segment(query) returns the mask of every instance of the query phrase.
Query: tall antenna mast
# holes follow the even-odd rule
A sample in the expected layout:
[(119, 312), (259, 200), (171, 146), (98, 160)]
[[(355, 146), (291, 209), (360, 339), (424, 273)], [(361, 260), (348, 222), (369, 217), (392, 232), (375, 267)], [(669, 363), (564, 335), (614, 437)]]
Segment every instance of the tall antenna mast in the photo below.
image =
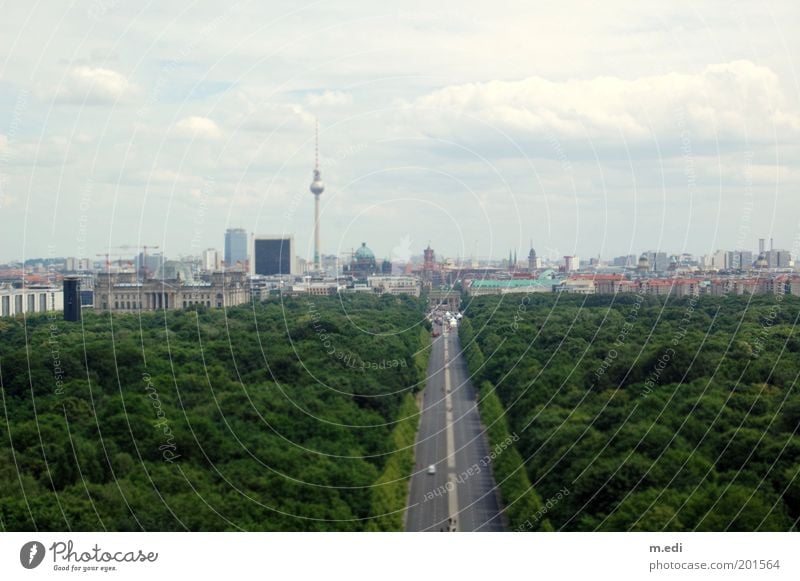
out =
[(320, 272), (321, 268), (320, 239), (319, 199), (324, 190), (324, 183), (321, 179), (321, 175), (319, 165), (319, 123), (317, 118), (315, 129), (315, 165), (313, 173), (313, 180), (309, 189), (315, 198), (314, 211), (314, 272)]
[(315, 133), (315, 174), (319, 176), (319, 122), (316, 118)]

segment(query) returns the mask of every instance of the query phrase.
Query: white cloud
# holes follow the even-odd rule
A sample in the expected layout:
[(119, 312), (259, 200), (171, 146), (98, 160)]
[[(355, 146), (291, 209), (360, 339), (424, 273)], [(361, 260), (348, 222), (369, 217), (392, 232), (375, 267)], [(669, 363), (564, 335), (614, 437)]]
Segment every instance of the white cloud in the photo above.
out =
[[(313, 202), (307, 190), (313, 161), (315, 116), (321, 124), (320, 152), (326, 184), (324, 247), (335, 251), (338, 231), (369, 242), (383, 256), (406, 234), (414, 241), (430, 239), (440, 253), (458, 252), (450, 232), (437, 242), (437, 228), (412, 205), (351, 227), (352, 211), (380, 199), (411, 195), (449, 207), (484, 247), (491, 235), (503, 255), (524, 220), (520, 241), (593, 255), (602, 242), (622, 254), (632, 244), (654, 247), (665, 223), (659, 209), (668, 198), (671, 223), (680, 224), (693, 187), (694, 222), (686, 244), (694, 249), (735, 243), (745, 191), (758, 203), (750, 228), (788, 241), (795, 237), (800, 160), (797, 92), (792, 55), (800, 54), (800, 35), (791, 35), (799, 4), (781, 0), (764, 7), (741, 2), (722, 12), (716, 2), (641, 5), (626, 3), (512, 3), (498, 11), (478, 1), (406, 2), (396, 11), (349, 0), (300, 11), (291, 2), (243, 3), (221, 19), (218, 3), (198, 0), (189, 12), (171, 4), (143, 10), (134, 3), (121, 3), (92, 28), (88, 44), (73, 34), (87, 27), (85, 11), (40, 10), (33, 20), (23, 6), (5, 6), (0, 23), (0, 47), (6, 57), (0, 89), (0, 133), (0, 167), (6, 195), (20, 195), (16, 208), (4, 203), (5, 220), (56, 234), (31, 237), (23, 250), (11, 229), (0, 229), (0, 245), (6, 258), (46, 252), (49, 241), (72, 252), (81, 194), (91, 180), (97, 245), (113, 224), (115, 237), (171, 238), (170, 254), (189, 250), (184, 228), (193, 228), (193, 213), (163, 215), (160, 199), (198, 206), (192, 190), (210, 175), (228, 211), (207, 214), (208, 245), (218, 245), (229, 210), (234, 221), (260, 220), (258, 231), (292, 230), (299, 241), (312, 233)], [(678, 111), (691, 138), (692, 160), (682, 157)], [(140, 49), (155, 29), (163, 32), (147, 54)], [(607, 204), (608, 222), (586, 216)], [(666, 246), (683, 244), (683, 231), (664, 240)], [(212, 123), (185, 120), (192, 114), (212, 117)], [(576, 213), (579, 207), (581, 241), (576, 241)], [(288, 203), (297, 204), (291, 220), (285, 217)], [(208, 109), (189, 107), (202, 97)], [(141, 193), (146, 183), (149, 194), (143, 207)], [(434, 169), (419, 174), (402, 167)], [(58, 209), (53, 207), (54, 192), (60, 192)], [(99, 105), (77, 113), (81, 104)], [(491, 220), (477, 220), (485, 209)]]
[(684, 130), (694, 139), (774, 140), (774, 128), (779, 126), (784, 137), (800, 130), (798, 107), (787, 99), (776, 74), (768, 68), (746, 61), (709, 65), (697, 74), (675, 73), (642, 77), (631, 80), (615, 77), (598, 77), (586, 80), (551, 81), (540, 77), (532, 77), (518, 81), (495, 81), (448, 86), (416, 99), (410, 104), (413, 115), (424, 115), (430, 132), (464, 136), (465, 115), (472, 116), (488, 126), (477, 133), (489, 133), (493, 129), (508, 133), (513, 138), (523, 138), (532, 134), (544, 139), (617, 140), (622, 133), (627, 141), (650, 140), (654, 137), (679, 137)]
[(309, 106), (314, 108), (327, 107), (338, 107), (350, 105), (353, 101), (352, 95), (336, 90), (326, 90), (326, 91), (309, 95), (306, 97), (306, 101)]
[(15, 140), (12, 144), (0, 134), (0, 165), (5, 165), (9, 168), (16, 167), (34, 167), (38, 168), (53, 167), (61, 167), (69, 161), (66, 156), (69, 142), (64, 136), (55, 136), (47, 137), (37, 141), (31, 140), (21, 141)]
[(217, 124), (212, 120), (206, 117), (198, 116), (191, 116), (180, 120), (176, 123), (175, 127), (178, 133), (185, 137), (216, 140), (221, 139), (223, 135), (221, 130)]
[(60, 103), (87, 105), (111, 104), (117, 102), (130, 95), (135, 87), (125, 76), (118, 72), (110, 69), (86, 66), (77, 66), (70, 69), (65, 80), (56, 90), (56, 101)]
[(243, 130), (264, 133), (271, 133), (278, 130), (289, 131), (300, 131), (314, 126), (315, 117), (300, 104), (292, 102), (277, 102), (274, 94), (254, 88), (238, 91), (234, 94), (231, 109), (236, 112), (232, 125)]

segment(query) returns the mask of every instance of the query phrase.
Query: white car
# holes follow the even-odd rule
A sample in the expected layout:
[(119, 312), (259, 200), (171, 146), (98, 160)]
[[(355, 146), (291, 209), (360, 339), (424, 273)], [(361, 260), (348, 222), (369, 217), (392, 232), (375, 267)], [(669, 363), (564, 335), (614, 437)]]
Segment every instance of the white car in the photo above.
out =
[(432, 464), (428, 466), (427, 473), (432, 475), (436, 473), (436, 468), (434, 464)]

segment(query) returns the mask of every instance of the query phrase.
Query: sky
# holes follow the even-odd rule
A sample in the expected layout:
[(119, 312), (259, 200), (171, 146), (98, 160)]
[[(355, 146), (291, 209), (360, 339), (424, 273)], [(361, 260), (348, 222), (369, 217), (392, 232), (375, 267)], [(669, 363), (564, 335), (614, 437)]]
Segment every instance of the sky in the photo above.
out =
[(93, 1), (3, 2), (0, 21), (0, 261), (52, 256), (94, 256), (122, 247), (157, 246), (171, 257), (222, 247), (225, 228), (242, 227), (257, 234), (293, 234), (299, 256), (313, 256), (313, 198), (308, 189), (313, 170), (315, 122), (319, 122), (321, 171), (327, 187), (321, 198), (323, 253), (345, 253), (365, 242), (381, 257), (392, 257), (405, 248), (418, 255), (429, 242), (440, 257), (505, 257), (512, 248), (525, 255), (531, 242), (541, 256), (611, 257), (651, 250), (702, 255), (721, 249), (755, 249), (759, 237), (774, 238), (776, 247), (800, 251), (800, 82), (798, 74), (800, 7), (796, 2), (430, 2), (406, 1), (397, 6), (365, 1), (175, 2)]

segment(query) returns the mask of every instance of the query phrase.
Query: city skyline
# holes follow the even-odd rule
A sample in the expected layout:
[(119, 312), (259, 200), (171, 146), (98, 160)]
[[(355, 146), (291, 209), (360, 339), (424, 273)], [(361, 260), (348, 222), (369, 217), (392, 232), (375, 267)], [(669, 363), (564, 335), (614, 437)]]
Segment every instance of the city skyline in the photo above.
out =
[[(313, 257), (313, 212), (307, 184), (316, 119), (320, 119), (320, 165), (328, 186), (321, 201), (322, 251), (330, 254), (368, 241), (377, 254), (386, 256), (406, 236), (420, 246), (438, 236), (440, 253), (453, 256), (488, 255), (526, 249), (531, 235), (539, 253), (615, 256), (655, 247), (701, 255), (723, 248), (754, 248), (758, 236), (773, 237), (789, 249), (799, 233), (794, 201), (800, 183), (798, 90), (789, 55), (798, 52), (800, 41), (781, 27), (796, 15), (790, 2), (764, 8), (736, 5), (729, 16), (701, 7), (672, 6), (587, 8), (593, 16), (575, 21), (565, 7), (543, 6), (489, 16), (476, 4), (446, 4), (433, 13), (413, 5), (391, 14), (355, 3), (294, 8), (274, 36), (261, 34), (271, 14), (286, 15), (289, 5), (266, 8), (242, 2), (220, 12), (212, 3), (197, 3), (189, 13), (140, 11), (122, 2), (59, 15), (42, 13), (20, 30), (10, 30), (17, 8), (11, 6), (0, 37), (9, 57), (0, 72), (0, 212), (7, 227), (0, 230), (0, 261), (59, 253), (80, 256), (83, 250), (150, 241), (176, 256), (220, 245), (215, 234), (235, 225), (255, 233), (294, 234), (299, 255)], [(67, 32), (45, 46), (29, 44), (58, 17)], [(371, 52), (349, 52), (366, 30), (377, 43)], [(159, 38), (142, 56), (132, 46), (147, 45), (154, 29)]]
[[(791, 244), (777, 243), (772, 239), (760, 237), (753, 248), (721, 247), (705, 254), (697, 254), (690, 252), (674, 252), (669, 249), (643, 248), (622, 254), (599, 255), (590, 253), (582, 254), (559, 254), (558, 249), (544, 247), (540, 249), (534, 244), (527, 247), (500, 249), (493, 255), (486, 255), (478, 253), (451, 256), (437, 252), (437, 261), (474, 259), (483, 261), (500, 262), (507, 261), (508, 252), (514, 253), (516, 262), (520, 264), (527, 261), (527, 252), (531, 249), (535, 250), (538, 257), (549, 262), (563, 262), (565, 258), (579, 257), (581, 261), (598, 260), (609, 263), (613, 260), (628, 257), (637, 258), (643, 254), (652, 253), (664, 254), (665, 258), (689, 256), (695, 260), (714, 257), (719, 254), (751, 254), (754, 261), (759, 255), (760, 242), (770, 242), (763, 247), (766, 252), (788, 252), (794, 261), (800, 254), (800, 239), (793, 240)], [(201, 262), (205, 260), (205, 252), (214, 251), (220, 256), (224, 256), (226, 245), (225, 240), (229, 232), (243, 232), (247, 239), (271, 238), (276, 236), (248, 232), (239, 226), (226, 229), (222, 236), (223, 243), (217, 246), (211, 245), (204, 247), (200, 251), (184, 253), (179, 252), (168, 255), (174, 259), (186, 259), (193, 258)], [(33, 256), (26, 258), (24, 262), (31, 261), (57, 259), (81, 261), (87, 260), (91, 263), (101, 262), (104, 256), (108, 257), (115, 256), (111, 263), (121, 260), (138, 264), (141, 254), (131, 250), (127, 260), (124, 254), (91, 253), (85, 256), (75, 256), (52, 253), (48, 256)], [(409, 252), (399, 256), (398, 251), (402, 246), (397, 246), (387, 253), (376, 255), (394, 262), (407, 262), (411, 259), (421, 262), (424, 255), (424, 248), (406, 246), (401, 249)], [(352, 255), (359, 245), (367, 242), (362, 241), (347, 248), (342, 248), (337, 253), (321, 251), (320, 257), (335, 257), (342, 258)], [(252, 240), (242, 250), (236, 260), (219, 260), (230, 265), (243, 264), (253, 249)], [(310, 265), (314, 265), (313, 253), (310, 257), (294, 254)], [(163, 260), (169, 257), (164, 251), (152, 253), (153, 259), (157, 257)], [(22, 259), (12, 259), (0, 264), (23, 263)], [(293, 234), (287, 233), (286, 238), (294, 238)], [(402, 240), (401, 244), (408, 244), (410, 240)], [(130, 245), (125, 245), (126, 248), (135, 248)], [(121, 248), (117, 246), (111, 249)]]

